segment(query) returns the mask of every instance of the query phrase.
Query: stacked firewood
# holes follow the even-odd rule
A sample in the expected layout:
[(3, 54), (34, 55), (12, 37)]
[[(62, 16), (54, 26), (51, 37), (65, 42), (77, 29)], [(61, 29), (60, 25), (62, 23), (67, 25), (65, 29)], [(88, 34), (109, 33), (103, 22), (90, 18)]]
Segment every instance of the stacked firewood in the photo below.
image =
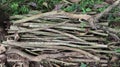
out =
[[(107, 66), (112, 62), (114, 62), (119, 59), (118, 58), (119, 53), (116, 52), (112, 49), (116, 47), (112, 45), (112, 43), (116, 41), (115, 45), (119, 43), (113, 38), (113, 40), (108, 40), (111, 38), (108, 38), (109, 34), (105, 31), (101, 29), (96, 29), (98, 30), (91, 29), (91, 28), (88, 22), (82, 21), (80, 21), (77, 19), (70, 18), (66, 16), (62, 15), (55, 14), (55, 15), (42, 16), (34, 20), (30, 20), (26, 22), (16, 23), (17, 22), (22, 20), (25, 18), (30, 18), (30, 15), (32, 18), (33, 13), (29, 13), (31, 14), (23, 15), (25, 16), (21, 15), (11, 16), (11, 22), (13, 22), (13, 26), (12, 24), (11, 26), (6, 37), (8, 39), (5, 41), (3, 41), (3, 44), (7, 47), (9, 47), (7, 53), (7, 62), (12, 63), (9, 65), (13, 64), (14, 66), (18, 64), (27, 67), (31, 66), (32, 67), (53, 67), (51, 66), (60, 67), (67, 67), (69, 66), (74, 67), (78, 67), (82, 65), (83, 63), (89, 66)], [(104, 23), (99, 23), (99, 24), (104, 26), (108, 26), (108, 23), (106, 22), (102, 22)], [(106, 41), (111, 41), (111, 44), (110, 44)], [(112, 56), (107, 56), (109, 54)], [(115, 55), (112, 57), (113, 53)], [(116, 59), (113, 58), (115, 57)], [(14, 63), (17, 62), (19, 63)]]
[[(6, 40), (4, 40), (1, 44), (1, 49), (2, 47), (0, 54), (1, 65), (7, 65), (7, 67), (80, 67), (84, 66), (95, 67), (93, 66), (100, 67), (106, 67), (106, 66), (110, 67), (116, 65), (118, 65), (114, 67), (119, 67), (119, 57), (120, 53), (115, 50), (119, 48), (120, 40), (118, 34), (120, 31), (112, 28), (108, 27), (109, 23), (107, 22), (102, 21), (99, 23), (94, 23), (97, 22), (101, 18), (103, 14), (109, 11), (109, 9), (111, 10), (111, 7), (107, 7), (110, 8), (108, 9), (99, 14), (95, 17), (89, 15), (77, 14), (69, 13), (61, 11), (54, 11), (45, 13), (41, 13), (37, 11), (36, 12), (32, 12), (26, 15), (19, 15), (11, 16), (10, 19), (13, 24), (12, 24), (8, 30), (8, 35), (5, 36)], [(115, 2), (115, 4), (118, 3), (119, 2)], [(5, 59), (2, 58), (5, 57)], [(116, 6), (111, 6), (114, 7)]]

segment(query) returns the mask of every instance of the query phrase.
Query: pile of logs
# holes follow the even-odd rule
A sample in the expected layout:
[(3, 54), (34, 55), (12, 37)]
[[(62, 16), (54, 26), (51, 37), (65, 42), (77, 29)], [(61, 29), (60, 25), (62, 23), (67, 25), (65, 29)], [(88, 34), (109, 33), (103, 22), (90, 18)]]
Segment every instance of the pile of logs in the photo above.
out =
[[(118, 65), (114, 67), (119, 67), (119, 57), (120, 53), (115, 49), (119, 49), (120, 40), (118, 35), (117, 35), (120, 31), (112, 28), (108, 27), (109, 23), (107, 22), (101, 22), (96, 24), (93, 22), (98, 22), (99, 18), (101, 18), (103, 14), (107, 12), (109, 11), (108, 9), (102, 12), (105, 12), (100, 14), (94, 18), (92, 16), (88, 15), (76, 14), (64, 12), (54, 11), (45, 13), (41, 13), (37, 11), (36, 12), (32, 12), (26, 15), (19, 15), (11, 16), (10, 19), (13, 24), (12, 24), (8, 30), (8, 35), (4, 37), (7, 39), (1, 43), (0, 50), (0, 65), (3, 67), (3, 66), (12, 67), (85, 67), (87, 66), (92, 67), (96, 66), (97, 67), (106, 67), (106, 66), (110, 67), (116, 65)], [(88, 21), (83, 21), (82, 19), (86, 20)], [(111, 10), (110, 6), (108, 8)], [(117, 3), (119, 2), (115, 2), (115, 4)], [(116, 6), (111, 6), (114, 7)]]
[[(118, 53), (114, 50), (112, 50), (116, 48), (115, 44), (116, 45), (120, 43), (110, 36), (113, 40), (109, 40), (111, 39), (107, 37), (110, 35), (105, 31), (101, 29), (96, 29), (98, 30), (91, 29), (91, 28), (88, 22), (83, 21), (83, 22), (78, 21), (78, 19), (74, 19), (64, 16), (56, 14), (53, 16), (54, 15), (46, 16), (42, 17), (42, 16), (37, 19), (27, 21), (19, 23), (17, 22), (23, 20), (24, 18), (26, 19), (32, 17), (33, 13), (29, 13), (31, 14), (23, 15), (25, 16), (21, 15), (11, 16), (11, 22), (13, 22), (13, 23), (8, 31), (8, 35), (6, 36), (7, 40), (2, 42), (3, 46), (4, 44), (7, 50), (4, 51), (7, 57), (6, 59), (7, 65), (16, 67), (18, 64), (18, 66), (29, 67), (54, 67), (52, 66), (59, 67), (70, 67), (68, 66), (74, 67), (78, 67), (84, 64), (85, 64), (92, 67), (93, 66), (107, 66), (119, 59), (118, 58), (119, 53)], [(99, 23), (99, 24), (104, 26), (108, 26), (108, 23), (106, 22), (102, 22), (104, 23)], [(107, 56), (110, 55), (112, 56)]]

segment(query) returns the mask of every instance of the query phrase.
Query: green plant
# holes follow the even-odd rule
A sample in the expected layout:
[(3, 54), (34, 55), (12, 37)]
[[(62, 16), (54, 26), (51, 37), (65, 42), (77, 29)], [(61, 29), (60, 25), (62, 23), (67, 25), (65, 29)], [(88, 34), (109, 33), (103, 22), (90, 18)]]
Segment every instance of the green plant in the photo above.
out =
[(55, 5), (61, 2), (63, 0), (53, 0), (55, 1), (51, 0), (36, 0), (35, 2), (37, 5), (38, 6), (37, 9), (43, 11), (44, 12), (49, 11), (53, 9), (54, 9)]
[(23, 14), (26, 13), (28, 13), (30, 10), (28, 6), (22, 5), (24, 6), (20, 7), (19, 12)]
[(83, 63), (81, 63), (80, 67), (87, 67), (87, 65)]
[(120, 48), (116, 49), (115, 48), (115, 52), (120, 53)]
[[(102, 3), (104, 1), (102, 0), (82, 0), (78, 3), (74, 3), (70, 4), (66, 7), (62, 8), (64, 11), (71, 12), (76, 10), (81, 11), (83, 12), (81, 13), (84, 13), (91, 12), (93, 8), (94, 5), (97, 4)], [(104, 9), (105, 8), (100, 9), (102, 8), (98, 9), (99, 11), (103, 11)]]
[(10, 12), (14, 12), (12, 13), (16, 14), (18, 13), (19, 4), (17, 3), (13, 3), (10, 5), (10, 9), (13, 11)]
[(10, 3), (10, 9), (13, 15), (16, 14), (20, 14), (18, 13), (24, 14), (29, 12), (29, 7), (25, 5), (19, 6), (21, 5), (17, 2), (15, 3), (14, 1), (11, 5)]
[[(97, 4), (102, 3), (104, 1), (102, 0), (81, 0), (81, 2), (79, 6), (79, 7), (82, 11), (84, 13), (91, 12), (93, 8), (94, 5)], [(101, 11), (104, 9), (102, 8), (103, 9), (98, 9)]]
[(92, 9), (90, 8), (82, 8), (82, 13), (86, 13), (92, 11)]
[(96, 11), (99, 12), (101, 12), (105, 10), (108, 6), (109, 5), (106, 5), (102, 7), (97, 9)]
[[(13, 14), (21, 14), (28, 13), (32, 8), (27, 4), (31, 2), (32, 2), (36, 4), (36, 10), (41, 10), (39, 11), (45, 12), (53, 10), (55, 7), (55, 5), (59, 4), (63, 4), (62, 8), (61, 9), (68, 12), (78, 11), (83, 13), (92, 12), (93, 10), (99, 12), (101, 12), (105, 9), (106, 9), (107, 6), (100, 8), (99, 8), (96, 10), (94, 10), (93, 6), (96, 4), (104, 3), (103, 2), (103, 0), (81, 0), (77, 3), (71, 3), (73, 2), (69, 3), (66, 3), (62, 0), (0, 0), (0, 4), (2, 5), (8, 3), (7, 5), (8, 5), (9, 8), (10, 6), (9, 11), (10, 12)], [(66, 4), (68, 5), (63, 5)]]
[(79, 5), (74, 3), (70, 5), (69, 5), (66, 7), (62, 8), (63, 10), (67, 12), (71, 12), (76, 10), (78, 6)]
[(6, 0), (0, 0), (0, 3), (1, 5), (7, 2)]

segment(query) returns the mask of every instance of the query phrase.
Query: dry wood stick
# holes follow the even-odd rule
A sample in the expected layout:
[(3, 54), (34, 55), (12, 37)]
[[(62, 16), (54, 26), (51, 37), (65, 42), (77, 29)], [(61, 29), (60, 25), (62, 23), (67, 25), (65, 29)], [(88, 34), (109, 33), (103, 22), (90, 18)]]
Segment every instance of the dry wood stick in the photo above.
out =
[(54, 59), (47, 59), (51, 62), (56, 63), (61, 65), (62, 66), (72, 66), (70, 65), (75, 66), (79, 64), (76, 63), (66, 62)]
[(19, 20), (13, 22), (14, 26), (16, 24), (22, 23), (36, 19), (41, 18), (39, 17), (50, 16), (58, 14), (59, 15), (60, 14), (66, 16), (68, 16), (70, 18), (83, 19), (87, 19), (91, 17), (92, 16), (86, 15), (80, 14), (80, 15), (68, 13), (63, 11), (57, 12), (59, 11), (51, 11), (53, 12), (41, 13), (43, 14), (39, 13), (41, 14), (34, 15), (30, 17)]
[[(79, 49), (69, 48), (71, 47), (67, 47), (63, 46), (65, 47), (61, 46), (57, 47), (59, 46), (51, 46), (45, 45), (47, 46), (43, 45), (42, 46), (42, 47), (53, 48), (62, 49), (66, 49), (76, 51), (81, 52), (86, 55), (86, 52)], [(91, 57), (98, 61), (99, 60), (98, 57), (96, 57), (88, 53), (87, 52), (87, 56), (90, 57)], [(20, 47), (25, 48), (25, 45), (21, 46), (20, 44), (15, 44), (11, 43), (13, 44), (8, 44), (11, 45)], [(40, 46), (41, 45), (37, 46), (40, 47)], [(34, 46), (35, 46), (35, 45), (34, 44)]]
[[(66, 50), (64, 49), (76, 51), (81, 53), (89, 57), (92, 57), (94, 60), (99, 61), (101, 59), (85, 51), (79, 49), (67, 47), (63, 46), (58, 46), (60, 47), (56, 46), (48, 46), (42, 45), (42, 47), (52, 48), (55, 49), (53, 48), (62, 49)], [(11, 43), (13, 44), (7, 44), (9, 45), (17, 47), (20, 47), (25, 48), (25, 44), (24, 46), (22, 46), (19, 44), (15, 44)], [(26, 45), (27, 45), (27, 44), (26, 43)], [(40, 45), (39, 46), (40, 48)], [(37, 59), (38, 59), (38, 58), (37, 57)]]
[(62, 53), (50, 54), (45, 54), (34, 57), (36, 58), (33, 58), (37, 60), (38, 58), (40, 62), (42, 59), (51, 58), (66, 57), (69, 56), (70, 57), (80, 55), (80, 53), (78, 52), (68, 52), (70, 53), (64, 52), (60, 52)]
[[(21, 25), (24, 26), (28, 26), (33, 28), (36, 27), (40, 27), (47, 26), (55, 24), (50, 22), (51, 23), (37, 23), (31, 22), (33, 23), (25, 23)], [(75, 27), (82, 27), (80, 24), (79, 22), (79, 24), (67, 23), (64, 25), (61, 26)], [(87, 25), (84, 27), (89, 27), (89, 25)], [(102, 24), (102, 23), (101, 22), (101, 24)]]
[[(78, 45), (74, 44), (70, 44), (65, 42), (61, 43), (63, 42), (16, 42), (12, 41), (10, 42), (3, 42), (3, 44), (14, 46), (23, 47), (21, 48), (34, 47), (41, 47), (45, 45), (48, 46), (57, 46), (61, 45), (66, 46), (77, 48), (107, 48), (107, 45), (99, 45), (101, 44), (98, 45), (94, 43), (90, 43), (90, 44), (91, 45), (93, 46), (83, 46)], [(84, 44), (89, 44), (89, 43), (83, 43)], [(82, 43), (81, 43), (81, 44), (82, 44)]]
[(64, 24), (70, 21), (71, 20), (69, 20), (59, 23), (49, 26), (40, 28), (31, 29), (27, 29), (23, 31), (17, 31), (20, 32), (31, 32), (39, 30), (43, 30), (53, 27), (59, 26)]
[[(66, 26), (62, 27), (63, 26), (59, 27), (57, 28), (59, 28), (71, 30), (76, 30), (80, 31), (84, 31), (86, 30), (82, 28), (70, 27), (64, 27)], [(108, 34), (99, 32), (97, 31), (89, 30), (88, 32), (99, 35), (104, 36), (108, 36)]]
[[(55, 23), (51, 23), (49, 20), (50, 23), (42, 23), (42, 20), (41, 23), (33, 23), (35, 22), (25, 23), (21, 25), (24, 26), (28, 26), (34, 28), (39, 27), (48, 26), (53, 24)], [(61, 27), (65, 26), (68, 27), (80, 27), (81, 29), (82, 26), (82, 24), (81, 26), (79, 22), (79, 24), (67, 23), (66, 24), (61, 26)], [(102, 22), (104, 23), (98, 23), (98, 24), (106, 26), (108, 26), (108, 25), (107, 21), (106, 23)], [(91, 26), (88, 25), (83, 26), (86, 27), (84, 28), (88, 27), (87, 28)], [(47, 22), (47, 21), (46, 20), (46, 22)]]
[(54, 48), (66, 50), (70, 50), (79, 52), (85, 55), (85, 56), (93, 58), (95, 61), (99, 61), (100, 59), (100, 58), (89, 53), (85, 51), (79, 49), (67, 47), (63, 46), (58, 46), (60, 47), (56, 46), (46, 46), (44, 47), (50, 48)]
[[(62, 29), (71, 30), (83, 31), (84, 33), (85, 29), (82, 28), (72, 27), (63, 26), (59, 25), (61, 27), (57, 27), (57, 24), (56, 26), (50, 25), (52, 26), (43, 27), (32, 29), (28, 29), (20, 27), (18, 28), (22, 29), (17, 31), (20, 33), (29, 32), (33, 33), (37, 33), (35, 34), (39, 33), (38, 34), (43, 32), (40, 31), (36, 31), (39, 30), (44, 30), (48, 28), (53, 26), (53, 27)], [(102, 36), (108, 36), (108, 34), (99, 32), (97, 31), (89, 30), (88, 32)], [(12, 33), (13, 32), (9, 30), (8, 32)], [(14, 30), (15, 30), (15, 29), (14, 28)], [(17, 30), (17, 29), (16, 28), (16, 30)], [(34, 31), (35, 32), (33, 32), (33, 31)]]
[[(42, 61), (40, 60), (45, 59), (49, 57), (50, 58), (64, 57), (67, 56), (77, 56), (81, 54), (75, 52), (69, 53), (67, 53), (63, 52), (65, 53), (52, 54), (46, 54), (40, 55), (36, 57), (34, 56), (32, 56), (24, 52), (17, 49), (13, 49), (7, 53), (14, 53), (15, 53), (27, 58), (28, 59), (31, 61)], [(79, 52), (83, 54), (89, 56), (87, 57), (91, 57), (95, 59), (95, 61), (99, 61), (98, 57), (95, 56), (91, 54), (84, 51), (78, 49), (77, 52)], [(12, 51), (13, 52), (11, 52), (11, 51)]]
[[(27, 32), (35, 33), (39, 32), (35, 30), (44, 30), (51, 27), (59, 28), (64, 29), (72, 30), (85, 31), (85, 29), (73, 27), (61, 26), (62, 23), (59, 24), (61, 25), (58, 24), (60, 27), (57, 27), (57, 24), (56, 24), (45, 27), (32, 29), (28, 29), (24, 28), (24, 30), (17, 31), (20, 33)], [(89, 30), (89, 32), (95, 34), (103, 36), (108, 36), (108, 34), (99, 32), (97, 31)], [(23, 29), (20, 27), (19, 27), (19, 28)], [(37, 32), (32, 32), (35, 31)], [(41, 33), (40, 31), (39, 33)], [(66, 22), (67, 22), (67, 21), (66, 20)], [(64, 23), (63, 22), (63, 24), (64, 24)]]
[[(70, 37), (62, 36), (57, 36), (53, 37), (55, 36), (51, 37), (47, 36), (49, 37), (42, 37), (34, 38), (30, 38), (26, 36), (23, 35), (21, 36), (26, 38), (19, 38), (22, 40), (37, 40), (50, 41), (55, 41), (61, 39), (66, 40), (71, 40), (69, 41), (73, 40), (68, 38)], [(79, 38), (89, 41), (105, 41), (105, 38), (92, 37), (79, 37)], [(74, 42), (76, 42), (75, 40)], [(46, 34), (45, 33), (45, 35), (46, 35)], [(61, 40), (61, 41), (62, 41), (63, 40)]]
[[(83, 58), (78, 59), (72, 58), (72, 59), (67, 61), (76, 63), (77, 61), (77, 63), (84, 62), (97, 62), (95, 60), (91, 59), (81, 59)], [(100, 63), (108, 63), (108, 61), (106, 60), (102, 60), (101, 58)]]
[(85, 40), (79, 38), (71, 34), (63, 32), (53, 29), (46, 29), (49, 31), (55, 32), (60, 34), (63, 35), (67, 36), (76, 40), (83, 42), (85, 42)]
[(89, 49), (85, 49), (85, 50), (92, 51), (97, 53), (101, 53), (112, 54), (120, 55), (120, 53), (118, 53), (114, 51), (102, 50)]

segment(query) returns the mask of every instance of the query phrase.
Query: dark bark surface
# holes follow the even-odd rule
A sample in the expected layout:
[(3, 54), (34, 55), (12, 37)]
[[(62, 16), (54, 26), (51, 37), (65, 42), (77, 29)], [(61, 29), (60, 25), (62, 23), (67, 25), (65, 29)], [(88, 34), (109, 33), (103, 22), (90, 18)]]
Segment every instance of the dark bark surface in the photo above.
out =
[(0, 41), (1, 43), (4, 39), (5, 41), (5, 36), (7, 33), (7, 29), (9, 29), (10, 25), (9, 19), (9, 15), (6, 13), (1, 9), (0, 10)]

